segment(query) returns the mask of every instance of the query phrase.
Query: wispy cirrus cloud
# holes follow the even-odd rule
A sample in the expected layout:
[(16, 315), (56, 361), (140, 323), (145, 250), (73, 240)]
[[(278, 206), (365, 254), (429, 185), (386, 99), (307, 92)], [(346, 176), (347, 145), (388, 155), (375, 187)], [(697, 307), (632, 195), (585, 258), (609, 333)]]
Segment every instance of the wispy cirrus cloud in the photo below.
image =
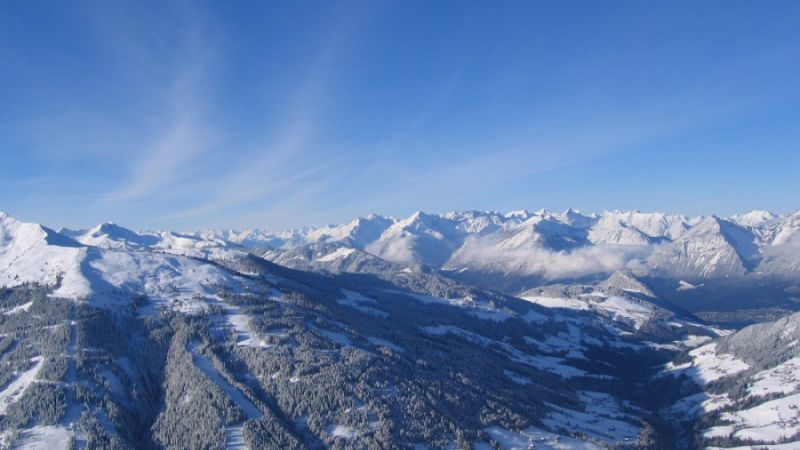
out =
[(281, 122), (268, 127), (274, 132), (264, 135), (253, 148), (239, 149), (248, 156), (239, 164), (228, 167), (208, 183), (210, 195), (201, 201), (181, 209), (166, 217), (166, 221), (181, 221), (217, 215), (221, 211), (238, 209), (254, 203), (260, 209), (258, 213), (247, 213), (251, 218), (260, 217), (263, 222), (280, 208), (285, 210), (288, 203), (300, 199), (309, 199), (337, 181), (331, 170), (341, 158), (323, 143), (316, 140), (326, 119), (325, 113), (335, 89), (337, 68), (346, 64), (344, 60), (355, 39), (359, 23), (368, 13), (368, 8), (357, 8), (349, 3), (336, 8), (328, 30), (320, 35), (316, 55), (307, 66), (306, 75), (295, 82)]
[[(164, 76), (168, 84), (165, 89), (156, 89), (163, 97), (154, 96), (151, 100), (151, 109), (146, 113), (152, 115), (151, 128), (146, 132), (149, 136), (140, 147), (130, 149), (132, 156), (128, 176), (105, 199), (111, 204), (145, 199), (166, 188), (180, 189), (174, 184), (193, 175), (192, 167), (217, 143), (219, 133), (206, 116), (209, 109), (209, 94), (212, 90), (214, 66), (217, 50), (210, 40), (202, 18), (193, 11), (182, 11), (186, 16), (187, 23), (179, 30), (158, 30), (164, 35), (151, 39), (157, 43), (166, 40), (178, 46), (169, 50), (170, 63), (166, 64), (167, 72)], [(118, 47), (123, 53), (129, 52), (135, 60), (152, 62), (164, 56), (156, 54), (165, 50), (155, 43), (150, 50), (125, 38)]]
[(144, 199), (154, 195), (161, 189), (168, 187), (186, 175), (187, 170), (194, 161), (210, 148), (208, 130), (189, 117), (177, 117), (149, 147), (143, 150), (143, 155), (134, 162), (132, 171), (129, 178), (120, 189), (109, 194), (106, 199), (109, 203), (116, 203)]

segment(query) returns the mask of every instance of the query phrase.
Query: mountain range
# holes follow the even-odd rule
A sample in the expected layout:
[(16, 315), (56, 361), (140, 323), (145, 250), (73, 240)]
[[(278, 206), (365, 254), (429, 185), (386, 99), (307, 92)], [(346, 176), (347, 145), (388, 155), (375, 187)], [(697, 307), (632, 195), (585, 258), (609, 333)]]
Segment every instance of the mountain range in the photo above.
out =
[(632, 212), (581, 213), (570, 209), (560, 214), (547, 211), (416, 213), (406, 219), (369, 215), (344, 225), (276, 232), (264, 230), (222, 230), (137, 232), (109, 222), (86, 230), (53, 229), (0, 214), (0, 445), (4, 448), (573, 448), (590, 449), (797, 448), (800, 444), (797, 402), (800, 375), (797, 301), (800, 294), (800, 211), (782, 216), (760, 211), (723, 218)]
[(437, 215), (418, 212), (405, 219), (371, 215), (343, 225), (275, 232), (263, 230), (206, 230), (190, 233), (196, 237), (240, 245), (272, 261), (298, 269), (369, 270), (365, 260), (375, 260), (411, 268), (427, 267), (453, 279), (514, 295), (536, 286), (603, 279), (618, 271), (628, 272), (648, 283), (662, 297), (692, 311), (752, 309), (753, 296), (762, 309), (795, 304), (800, 269), (800, 211), (784, 215), (758, 211), (726, 217), (692, 217), (660, 213), (624, 212), (616, 211), (585, 215), (571, 209), (559, 214), (542, 210), (537, 212), (515, 211), (503, 214), (491, 212), (453, 212)]

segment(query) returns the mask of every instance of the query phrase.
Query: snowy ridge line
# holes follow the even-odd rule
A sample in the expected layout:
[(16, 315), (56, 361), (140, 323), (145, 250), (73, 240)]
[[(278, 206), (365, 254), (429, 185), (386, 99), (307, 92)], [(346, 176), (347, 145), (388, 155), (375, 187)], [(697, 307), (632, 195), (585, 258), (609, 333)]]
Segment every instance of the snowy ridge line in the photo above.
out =
[[(0, 255), (0, 285), (14, 286), (29, 281), (51, 286), (61, 279), (61, 287), (54, 295), (83, 299), (104, 285), (84, 262), (118, 258), (107, 252), (121, 252), (133, 260), (162, 255), (166, 261), (172, 255), (213, 262), (241, 258), (248, 252), (262, 247), (265, 258), (302, 269), (312, 264), (325, 268), (370, 267), (384, 263), (395, 264), (398, 271), (426, 265), (441, 269), (457, 277), (478, 282), (485, 277), (507, 276), (510, 290), (523, 280), (544, 282), (610, 274), (632, 269), (636, 274), (675, 280), (675, 294), (703, 288), (704, 281), (771, 277), (789, 284), (800, 272), (800, 211), (780, 216), (761, 211), (724, 218), (714, 216), (689, 218), (681, 215), (614, 211), (585, 215), (571, 209), (559, 214), (543, 210), (532, 213), (456, 212), (435, 215), (418, 212), (403, 220), (372, 215), (344, 225), (307, 229), (271, 235), (256, 230), (246, 233), (206, 230), (189, 234), (169, 232), (138, 233), (113, 224), (102, 224), (89, 230), (62, 230), (63, 235), (39, 225), (23, 223), (3, 215), (0, 234), (8, 245)], [(282, 259), (292, 249), (312, 243), (336, 243), (322, 253)], [(643, 294), (650, 292), (646, 286), (641, 287)]]

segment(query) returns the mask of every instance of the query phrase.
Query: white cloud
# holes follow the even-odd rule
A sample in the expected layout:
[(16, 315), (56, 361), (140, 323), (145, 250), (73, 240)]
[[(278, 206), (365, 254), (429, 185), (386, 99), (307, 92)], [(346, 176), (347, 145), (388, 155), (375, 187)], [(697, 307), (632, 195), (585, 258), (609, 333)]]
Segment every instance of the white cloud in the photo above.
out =
[(525, 275), (537, 275), (549, 280), (571, 278), (610, 273), (616, 270), (636, 267), (642, 259), (646, 258), (651, 249), (647, 247), (631, 246), (611, 246), (601, 245), (556, 251), (539, 246), (529, 245), (522, 248), (504, 248), (476, 237), (470, 237), (454, 255), (449, 265), (455, 267), (463, 265), (484, 270)]

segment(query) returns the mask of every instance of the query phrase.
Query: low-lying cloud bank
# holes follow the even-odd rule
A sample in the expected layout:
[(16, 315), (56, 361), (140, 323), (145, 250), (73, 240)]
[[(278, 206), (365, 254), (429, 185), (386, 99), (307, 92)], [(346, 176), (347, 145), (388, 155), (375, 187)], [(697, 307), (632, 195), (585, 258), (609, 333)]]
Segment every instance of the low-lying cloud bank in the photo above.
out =
[(611, 273), (617, 270), (626, 269), (638, 272), (644, 267), (643, 261), (649, 256), (653, 249), (645, 246), (600, 245), (555, 251), (540, 247), (531, 247), (504, 249), (478, 238), (470, 238), (453, 255), (447, 266), (454, 269), (463, 267), (492, 271), (500, 271), (522, 275), (537, 275), (548, 280), (572, 278)]

